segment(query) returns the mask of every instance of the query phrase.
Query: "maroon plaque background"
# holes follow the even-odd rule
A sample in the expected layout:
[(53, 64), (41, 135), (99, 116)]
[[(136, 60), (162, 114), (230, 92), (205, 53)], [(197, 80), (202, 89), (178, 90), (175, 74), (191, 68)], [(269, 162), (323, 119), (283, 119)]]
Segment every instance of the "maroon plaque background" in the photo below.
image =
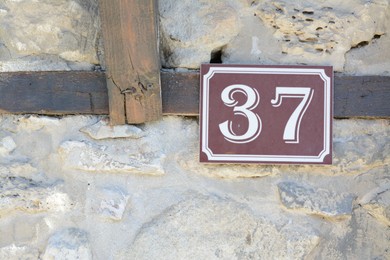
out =
[[(200, 126), (201, 130), (200, 162), (233, 163), (291, 163), (332, 164), (333, 76), (332, 67), (322, 66), (309, 67), (305, 66), (258, 66), (240, 65), (202, 64), (201, 69)], [(284, 132), (288, 121), (294, 112), (303, 100), (303, 95), (289, 94), (278, 97), (283, 102), (278, 106), (270, 102), (276, 98), (276, 91), (278, 87), (290, 90), (294, 92), (303, 88), (312, 92), (307, 101), (307, 106), (301, 111), (302, 115), (295, 125), (299, 140), (292, 143), (284, 140)], [(222, 92), (228, 87), (234, 85), (244, 85), (256, 90), (258, 94), (258, 104), (254, 104), (242, 113), (235, 113), (234, 108), (245, 105), (249, 97), (242, 91), (231, 91), (229, 96), (236, 101), (234, 106), (227, 105), (221, 97)], [(249, 124), (257, 126), (260, 133), (248, 142), (242, 143), (230, 140), (222, 133), (220, 125), (228, 120), (232, 135), (243, 136), (248, 130)], [(260, 118), (260, 123), (250, 122), (244, 113), (252, 113)]]

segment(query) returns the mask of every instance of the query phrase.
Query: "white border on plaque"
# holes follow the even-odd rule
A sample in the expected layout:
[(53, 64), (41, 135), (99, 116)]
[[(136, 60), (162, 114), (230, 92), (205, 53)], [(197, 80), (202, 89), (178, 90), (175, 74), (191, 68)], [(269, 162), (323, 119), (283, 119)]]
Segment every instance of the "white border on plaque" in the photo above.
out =
[[(210, 67), (208, 73), (203, 76), (202, 117), (202, 150), (207, 156), (209, 161), (234, 161), (234, 159), (238, 159), (243, 162), (247, 161), (260, 162), (296, 162), (319, 163), (323, 162), (324, 158), (330, 153), (331, 123), (331, 79), (326, 74), (324, 69), (294, 68), (264, 68), (230, 67)], [(216, 73), (243, 74), (277, 74), (300, 75), (318, 75), (324, 82), (324, 144), (324, 149), (320, 152), (318, 156), (312, 156), (274, 155), (238, 154), (214, 154), (208, 146), (208, 131), (209, 93), (209, 81)]]

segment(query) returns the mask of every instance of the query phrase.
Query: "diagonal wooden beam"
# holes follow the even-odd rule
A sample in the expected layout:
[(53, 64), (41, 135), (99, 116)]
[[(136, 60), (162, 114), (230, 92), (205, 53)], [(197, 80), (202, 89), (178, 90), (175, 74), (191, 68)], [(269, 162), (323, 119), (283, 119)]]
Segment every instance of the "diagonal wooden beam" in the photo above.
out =
[(107, 84), (109, 100), (109, 111), (111, 124), (136, 124), (159, 119), (162, 114), (161, 92), (160, 81), (160, 65), (158, 49), (157, 24), (157, 9), (155, 0), (99, 0), (100, 16), (102, 20), (102, 28), (104, 41), (105, 57), (107, 69)]
[[(0, 113), (60, 115), (77, 114), (109, 114), (105, 74), (101, 72), (84, 72), (70, 71), (68, 72), (12, 72), (0, 73)], [(334, 82), (334, 117), (339, 118), (349, 118), (353, 117), (368, 118), (390, 118), (390, 76), (345, 76), (336, 74)], [(161, 71), (163, 114), (168, 115), (174, 115), (197, 116), (199, 112), (199, 72), (190, 72), (180, 73), (169, 71)]]

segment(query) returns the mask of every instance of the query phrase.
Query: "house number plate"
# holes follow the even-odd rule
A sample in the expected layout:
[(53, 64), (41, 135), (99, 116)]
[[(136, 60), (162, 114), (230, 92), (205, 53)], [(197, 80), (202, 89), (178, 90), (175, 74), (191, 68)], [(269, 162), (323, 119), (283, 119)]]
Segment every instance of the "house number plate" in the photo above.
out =
[(332, 164), (332, 129), (333, 107), (333, 71), (331, 66), (258, 66), (242, 65), (202, 64), (201, 69), (200, 126), (201, 143), (200, 148), (200, 162), (231, 163), (259, 163), (276, 164), (280, 163), (303, 164)]

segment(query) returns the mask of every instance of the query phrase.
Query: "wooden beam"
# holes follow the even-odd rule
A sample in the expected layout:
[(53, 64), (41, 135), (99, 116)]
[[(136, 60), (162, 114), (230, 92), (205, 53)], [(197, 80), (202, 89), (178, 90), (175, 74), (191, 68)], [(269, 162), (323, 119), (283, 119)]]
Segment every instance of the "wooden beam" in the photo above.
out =
[[(105, 74), (101, 72), (81, 72), (72, 71), (68, 72), (12, 72), (0, 73), (0, 113), (61, 115), (72, 114), (108, 114), (108, 97), (106, 86)], [(341, 118), (359, 117), (364, 118), (390, 118), (390, 77), (384, 76), (350, 76), (336, 75), (334, 80), (335, 86), (334, 97), (334, 117)], [(165, 115), (175, 115), (196, 116), (199, 112), (199, 72), (192, 72), (180, 73), (169, 71), (161, 71), (163, 111)]]
[(161, 71), (162, 90), (162, 94), (163, 110), (164, 114), (195, 116), (199, 115), (199, 103), (200, 77), (199, 72), (176, 73), (167, 71)]
[(343, 118), (354, 117), (383, 117), (390, 118), (390, 77), (386, 76), (350, 76), (336, 75), (334, 81), (335, 85), (334, 96), (334, 110), (335, 117)]
[(107, 83), (109, 99), (109, 105), (111, 124), (125, 124), (123, 123), (136, 124), (159, 119), (162, 114), (161, 87), (160, 86), (160, 65), (158, 49), (157, 24), (157, 9), (155, 0), (99, 0), (100, 14), (102, 21), (102, 27), (104, 42), (106, 66), (107, 66)]
[(108, 100), (106, 84), (104, 73), (90, 72), (79, 72), (74, 71), (70, 72), (12, 72), (0, 73), (0, 113), (32, 114), (60, 115), (65, 114), (107, 114), (108, 110)]

